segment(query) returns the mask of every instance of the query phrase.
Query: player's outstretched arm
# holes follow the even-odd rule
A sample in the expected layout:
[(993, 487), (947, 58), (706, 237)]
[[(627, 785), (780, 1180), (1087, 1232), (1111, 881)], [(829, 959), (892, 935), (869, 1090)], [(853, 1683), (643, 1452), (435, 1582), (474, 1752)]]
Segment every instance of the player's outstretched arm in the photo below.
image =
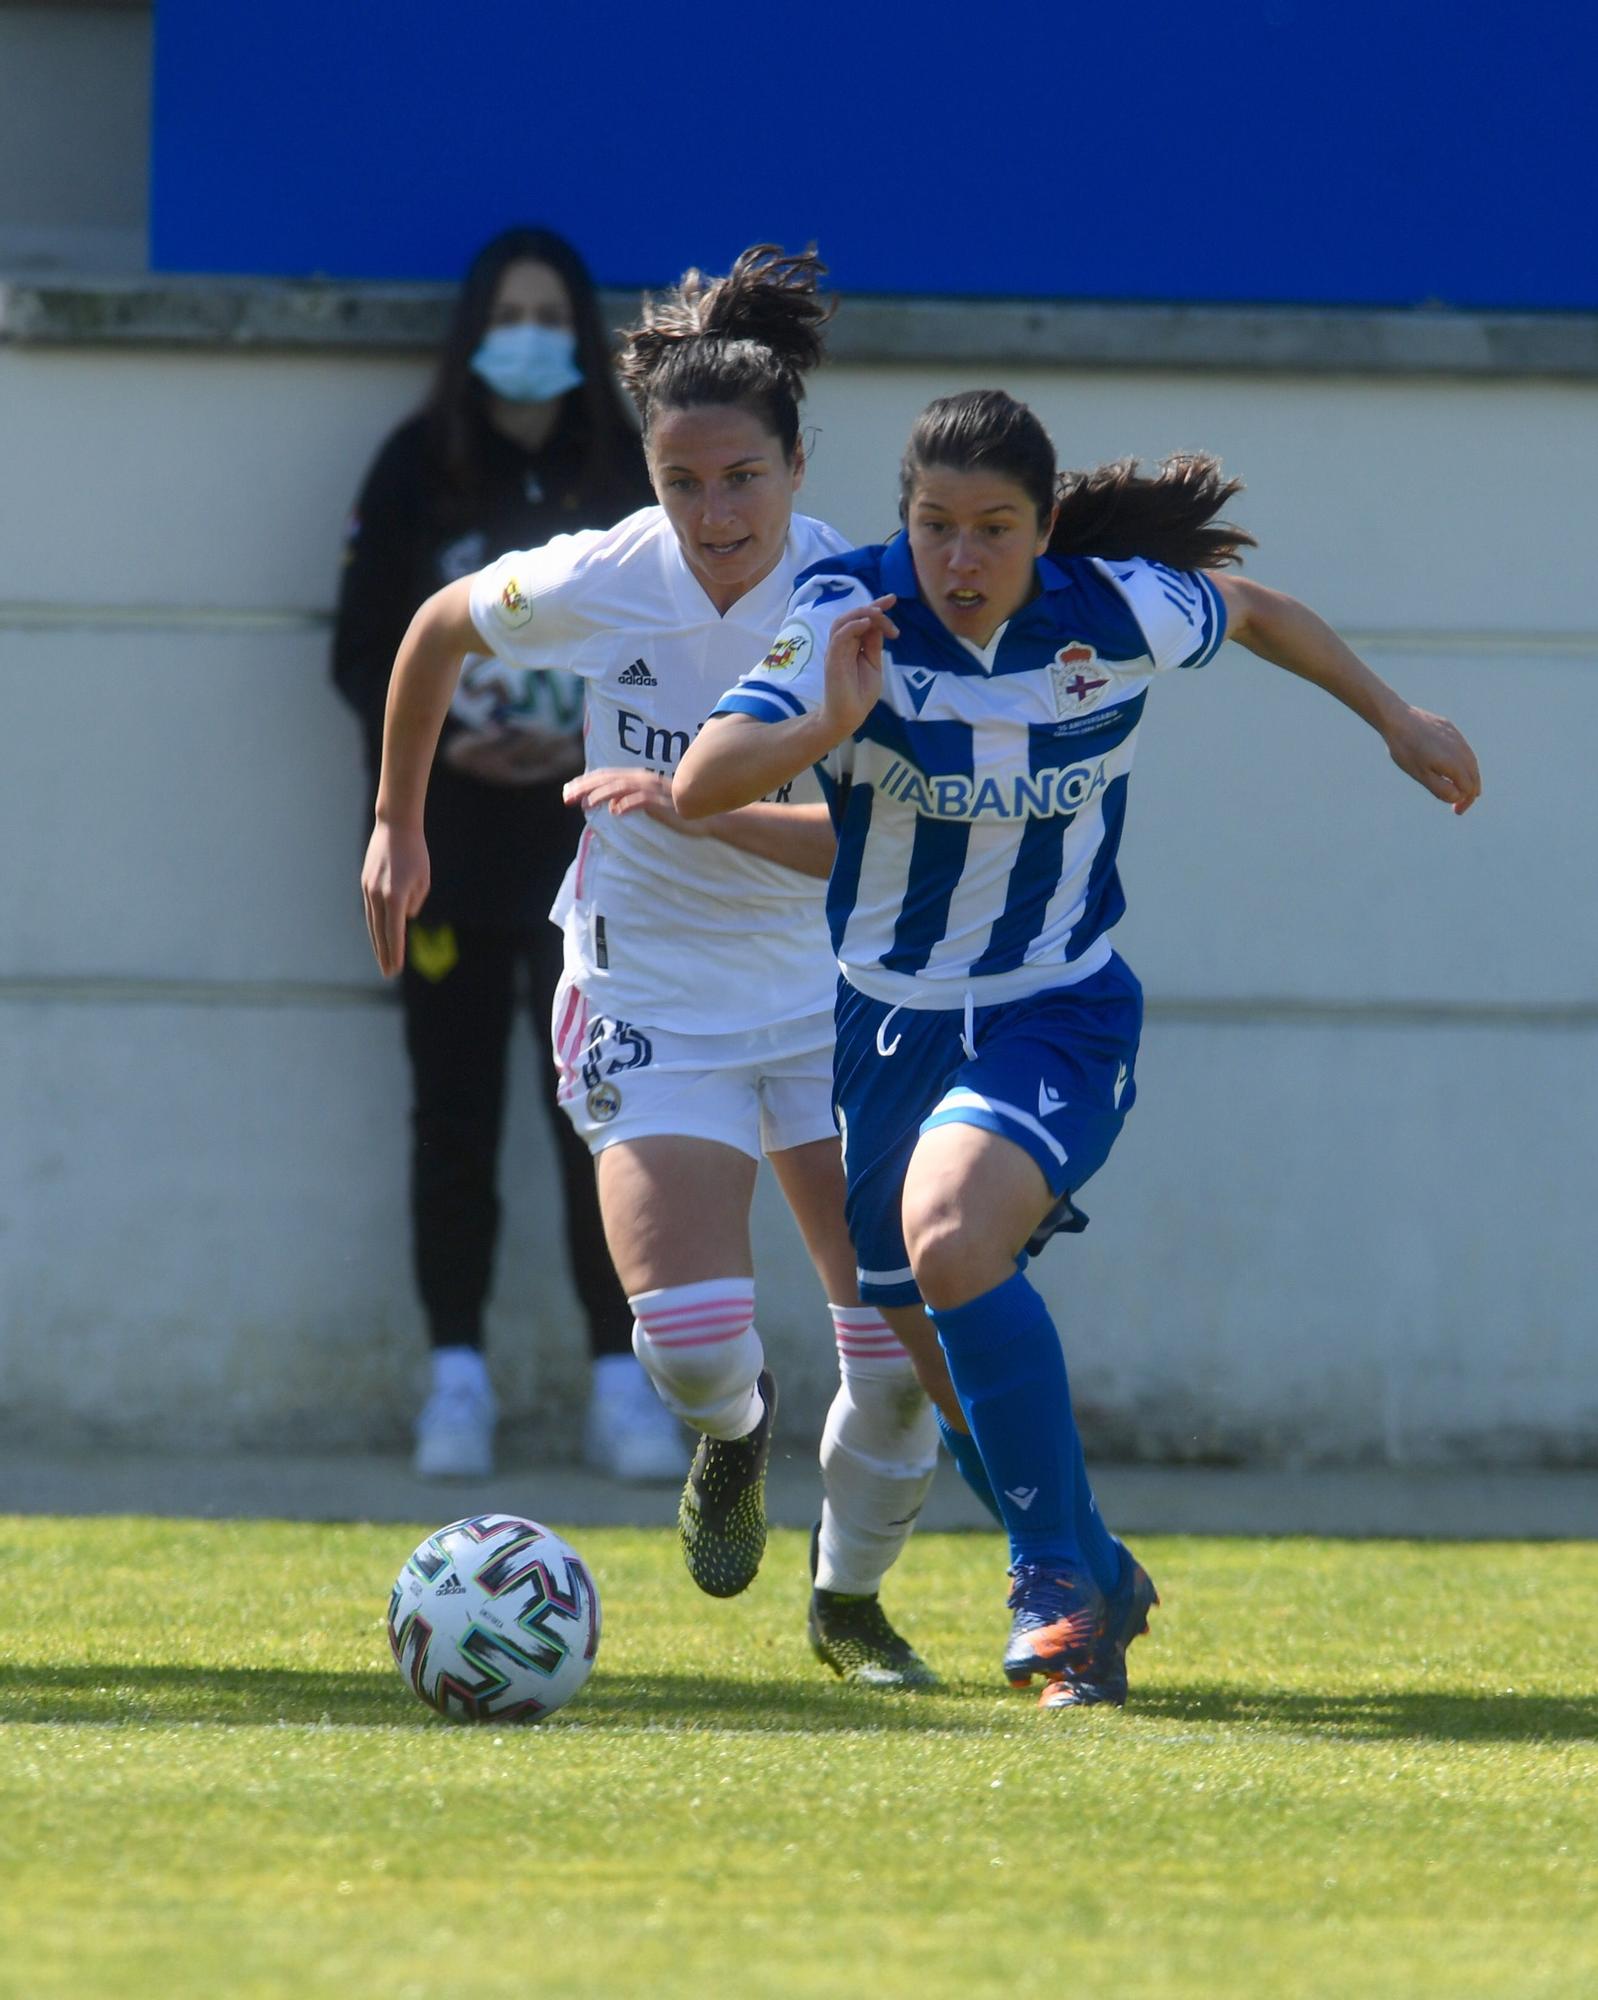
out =
[(1395, 764), (1459, 815), (1468, 810), (1482, 792), (1478, 760), (1461, 732), (1449, 720), (1411, 706), (1365, 664), (1319, 616), (1293, 597), (1231, 574), (1207, 572), (1227, 608), (1228, 636), (1268, 661), (1319, 686), (1357, 714), (1381, 735)]
[(582, 774), (563, 787), (564, 802), (587, 810), (603, 806), (617, 816), (639, 811), (689, 838), (710, 838), (817, 879), (828, 879), (836, 853), (836, 839), (826, 807), (761, 802), (691, 821), (678, 812), (673, 803), (671, 779), (645, 769), (603, 768)]
[(430, 868), (423, 833), (423, 812), (429, 772), (465, 655), (482, 648), (469, 611), (471, 578), (449, 584), (424, 602), (413, 618), (396, 657), (387, 698), (375, 824), (361, 875), (368, 932), (381, 971), (387, 977), (398, 973), (404, 961), (406, 923), (424, 904), (430, 883)]
[(881, 694), (883, 644), (898, 634), (887, 613), (895, 599), (890, 595), (840, 615), (831, 627), (826, 651), (824, 693), (821, 706), (813, 712), (772, 723), (736, 713), (711, 717), (679, 763), (673, 783), (673, 803), (683, 819), (698, 819), (758, 801), (821, 759), (862, 725)]
[(744, 807), (772, 792), (824, 757), (841, 738), (827, 735), (819, 715), (808, 715), (770, 724), (740, 713), (711, 716), (680, 761), (671, 786), (673, 807), (684, 821), (696, 821)]

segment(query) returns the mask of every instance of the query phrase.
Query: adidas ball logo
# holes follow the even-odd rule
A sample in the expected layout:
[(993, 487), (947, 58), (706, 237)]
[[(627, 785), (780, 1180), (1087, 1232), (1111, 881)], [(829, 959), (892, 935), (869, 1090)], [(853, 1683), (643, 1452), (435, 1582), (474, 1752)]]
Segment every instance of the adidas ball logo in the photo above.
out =
[(625, 687), (652, 686), (658, 685), (656, 678), (650, 671), (645, 661), (640, 657), (623, 670), (618, 678), (618, 684)]

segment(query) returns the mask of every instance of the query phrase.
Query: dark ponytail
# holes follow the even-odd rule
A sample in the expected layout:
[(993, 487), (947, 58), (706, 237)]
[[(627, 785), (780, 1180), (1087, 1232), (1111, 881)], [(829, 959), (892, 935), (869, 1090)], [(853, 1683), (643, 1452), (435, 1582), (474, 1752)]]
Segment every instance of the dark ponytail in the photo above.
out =
[(646, 440), (658, 411), (730, 404), (750, 410), (779, 441), (790, 462), (796, 451), (805, 374), (822, 359), (824, 326), (835, 305), (818, 296), (818, 281), (826, 269), (813, 250), (793, 257), (766, 243), (744, 251), (725, 278), (710, 279), (691, 269), (670, 294), (647, 299), (639, 325), (623, 331), (618, 373), (638, 408)]
[(1113, 560), (1139, 556), (1178, 569), (1218, 568), (1239, 563), (1241, 549), (1258, 545), (1251, 534), (1215, 516), (1242, 488), (1242, 481), (1224, 476), (1218, 458), (1202, 453), (1176, 453), (1168, 456), (1151, 476), (1141, 473), (1136, 458), (1123, 459), (1088, 470), (1061, 474), (1057, 488), (1058, 513), (1047, 553), (1060, 557), (1091, 555)]
[(1151, 475), (1141, 474), (1136, 459), (1124, 459), (1083, 472), (1056, 473), (1055, 451), (1047, 433), (1030, 408), (1001, 391), (975, 391), (935, 400), (916, 421), (901, 467), (900, 510), (904, 520), (920, 473), (936, 465), (958, 471), (988, 471), (1013, 480), (1033, 501), (1040, 523), (1059, 507), (1047, 552), (1056, 557), (1144, 558), (1182, 569), (1222, 567), (1239, 561), (1241, 548), (1256, 545), (1253, 535), (1214, 517), (1243, 486), (1240, 480), (1225, 478), (1217, 459), (1198, 453), (1174, 453)]

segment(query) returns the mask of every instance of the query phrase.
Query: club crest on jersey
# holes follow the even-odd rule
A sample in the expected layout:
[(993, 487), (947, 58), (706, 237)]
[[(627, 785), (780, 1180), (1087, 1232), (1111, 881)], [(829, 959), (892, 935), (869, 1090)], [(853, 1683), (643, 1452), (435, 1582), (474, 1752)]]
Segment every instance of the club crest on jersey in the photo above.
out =
[(590, 1118), (599, 1123), (609, 1123), (619, 1114), (623, 1095), (614, 1083), (605, 1080), (587, 1092), (586, 1107)]
[(797, 675), (809, 661), (814, 649), (814, 635), (806, 624), (796, 622), (784, 626), (756, 671), (768, 680)]
[(514, 629), (529, 623), (532, 616), (532, 606), (522, 591), (516, 578), (512, 576), (506, 579), (498, 599), (498, 611), (503, 622)]
[(1061, 648), (1050, 665), (1050, 680), (1057, 717), (1062, 719), (1095, 706), (1111, 684), (1110, 678), (1098, 671), (1097, 655), (1091, 646), (1081, 642), (1072, 642)]

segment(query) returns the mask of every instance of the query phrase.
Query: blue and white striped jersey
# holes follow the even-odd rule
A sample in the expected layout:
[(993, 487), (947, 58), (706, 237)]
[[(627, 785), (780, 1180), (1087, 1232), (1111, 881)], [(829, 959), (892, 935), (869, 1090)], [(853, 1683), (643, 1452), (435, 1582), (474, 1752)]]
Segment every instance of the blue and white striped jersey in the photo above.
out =
[(1224, 606), (1210, 578), (1143, 560), (1041, 559), (1038, 593), (981, 649), (952, 635), (918, 595), (911, 553), (903, 535), (886, 544), (821, 559), (799, 578), (772, 650), (718, 703), (717, 710), (776, 722), (820, 707), (827, 636), (840, 613), (891, 591), (900, 634), (885, 654), (883, 696), (854, 737), (832, 753), (823, 775), (840, 837), (827, 909), (835, 953), (850, 983), (877, 999), (923, 1008), (994, 1004), (1083, 979), (1108, 961), (1110, 930), (1126, 907), (1115, 869), (1128, 780), (1148, 684), (1163, 669), (1202, 667), (1226, 636)]

